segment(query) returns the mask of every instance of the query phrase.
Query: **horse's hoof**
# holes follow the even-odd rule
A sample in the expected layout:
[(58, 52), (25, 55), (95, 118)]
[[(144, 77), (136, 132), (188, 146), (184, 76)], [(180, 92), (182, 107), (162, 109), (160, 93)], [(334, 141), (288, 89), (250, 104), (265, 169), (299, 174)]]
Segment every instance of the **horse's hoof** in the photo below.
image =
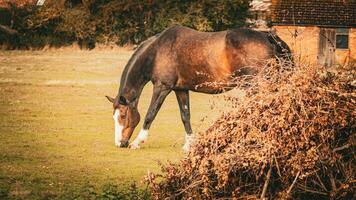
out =
[(131, 143), (129, 146), (129, 148), (135, 150), (135, 149), (139, 149), (141, 147), (139, 145), (135, 143)]
[(190, 149), (189, 145), (185, 144), (182, 148), (185, 153), (188, 153)]
[(125, 142), (120, 142), (120, 146), (118, 147), (123, 148), (127, 148), (129, 146), (127, 141)]

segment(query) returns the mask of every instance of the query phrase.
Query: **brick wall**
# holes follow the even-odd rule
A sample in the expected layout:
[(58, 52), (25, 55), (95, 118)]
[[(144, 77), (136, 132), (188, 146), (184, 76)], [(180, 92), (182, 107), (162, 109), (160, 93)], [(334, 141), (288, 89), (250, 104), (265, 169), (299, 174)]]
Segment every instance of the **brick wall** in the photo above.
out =
[(356, 65), (356, 30), (355, 28), (351, 28), (349, 31), (349, 49), (347, 50), (336, 49), (335, 52), (335, 58), (336, 64), (338, 64), (342, 66), (350, 64), (355, 65)]
[(288, 26), (278, 26), (273, 27), (277, 35), (287, 43), (291, 49), (293, 53), (294, 57), (296, 61), (300, 61), (304, 63), (317, 64), (318, 60), (317, 57), (318, 53), (319, 33), (320, 29), (318, 27)]
[[(315, 26), (310, 26), (306, 27), (300, 26), (283, 26), (279, 25), (273, 27), (275, 31), (289, 46), (291, 48), (296, 61), (300, 61), (304, 63), (313, 64), (318, 64), (318, 56), (319, 40), (319, 36), (320, 28)], [(349, 50), (343, 50), (335, 49), (335, 64), (342, 65), (346, 65), (351, 64), (356, 66), (356, 28), (351, 28), (349, 32)]]
[(354, 65), (355, 67), (356, 65), (356, 28), (351, 28), (349, 34), (349, 46), (350, 52), (349, 63)]

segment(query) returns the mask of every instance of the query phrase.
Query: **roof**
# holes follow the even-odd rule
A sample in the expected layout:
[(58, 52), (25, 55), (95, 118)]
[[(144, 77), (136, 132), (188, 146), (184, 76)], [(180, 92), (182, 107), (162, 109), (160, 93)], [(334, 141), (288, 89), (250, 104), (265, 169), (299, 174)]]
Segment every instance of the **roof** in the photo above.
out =
[(319, 26), (352, 27), (356, 27), (356, 0), (272, 0), (272, 24), (277, 25), (312, 25)]

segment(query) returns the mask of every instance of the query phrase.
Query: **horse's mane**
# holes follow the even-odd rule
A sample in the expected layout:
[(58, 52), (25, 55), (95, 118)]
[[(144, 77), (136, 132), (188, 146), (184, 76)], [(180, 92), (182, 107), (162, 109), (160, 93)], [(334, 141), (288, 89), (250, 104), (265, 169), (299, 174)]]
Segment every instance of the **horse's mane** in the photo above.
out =
[(129, 64), (131, 60), (131, 58), (133, 58), (138, 55), (138, 54), (144, 52), (142, 51), (151, 44), (152, 44), (153, 41), (158, 37), (159, 37), (160, 33), (159, 33), (155, 35), (150, 37), (144, 41), (140, 43), (140, 44), (136, 49), (135, 47), (135, 51), (130, 59), (128, 63)]
[(120, 85), (119, 93), (120, 95), (122, 91), (121, 91), (125, 84), (127, 80), (129, 72), (131, 69), (136, 60), (140, 57), (151, 44), (158, 38), (161, 33), (159, 33), (155, 35), (150, 37), (144, 41), (138, 46), (133, 54), (126, 65), (123, 71), (121, 78)]

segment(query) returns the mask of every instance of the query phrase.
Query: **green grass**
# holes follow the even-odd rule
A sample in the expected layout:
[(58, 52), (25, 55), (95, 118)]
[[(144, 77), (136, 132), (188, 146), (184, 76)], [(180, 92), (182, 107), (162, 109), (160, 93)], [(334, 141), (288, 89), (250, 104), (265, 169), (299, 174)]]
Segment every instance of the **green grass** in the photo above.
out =
[[(122, 71), (132, 52), (123, 50), (114, 51), (6, 51), (0, 52), (0, 198), (26, 199), (65, 198), (77, 195), (81, 196), (83, 190), (90, 185), (96, 188), (101, 188), (108, 183), (118, 184), (122, 187), (127, 187), (135, 181), (141, 188), (145, 186), (139, 183), (148, 170), (152, 172), (159, 172), (157, 161), (179, 161), (184, 155), (181, 149), (184, 139), (184, 131), (174, 93), (169, 95), (152, 125), (148, 141), (138, 150), (121, 149), (114, 147), (114, 140), (112, 114), (112, 105), (106, 100), (105, 95), (115, 96), (117, 92), (119, 79)], [(199, 121), (205, 116), (214, 116), (209, 107), (212, 95), (191, 93), (192, 125), (196, 133), (201, 127), (203, 123)], [(139, 109), (143, 120), (151, 97), (152, 85), (147, 85), (140, 99)], [(141, 122), (136, 129), (134, 137), (141, 127)]]

